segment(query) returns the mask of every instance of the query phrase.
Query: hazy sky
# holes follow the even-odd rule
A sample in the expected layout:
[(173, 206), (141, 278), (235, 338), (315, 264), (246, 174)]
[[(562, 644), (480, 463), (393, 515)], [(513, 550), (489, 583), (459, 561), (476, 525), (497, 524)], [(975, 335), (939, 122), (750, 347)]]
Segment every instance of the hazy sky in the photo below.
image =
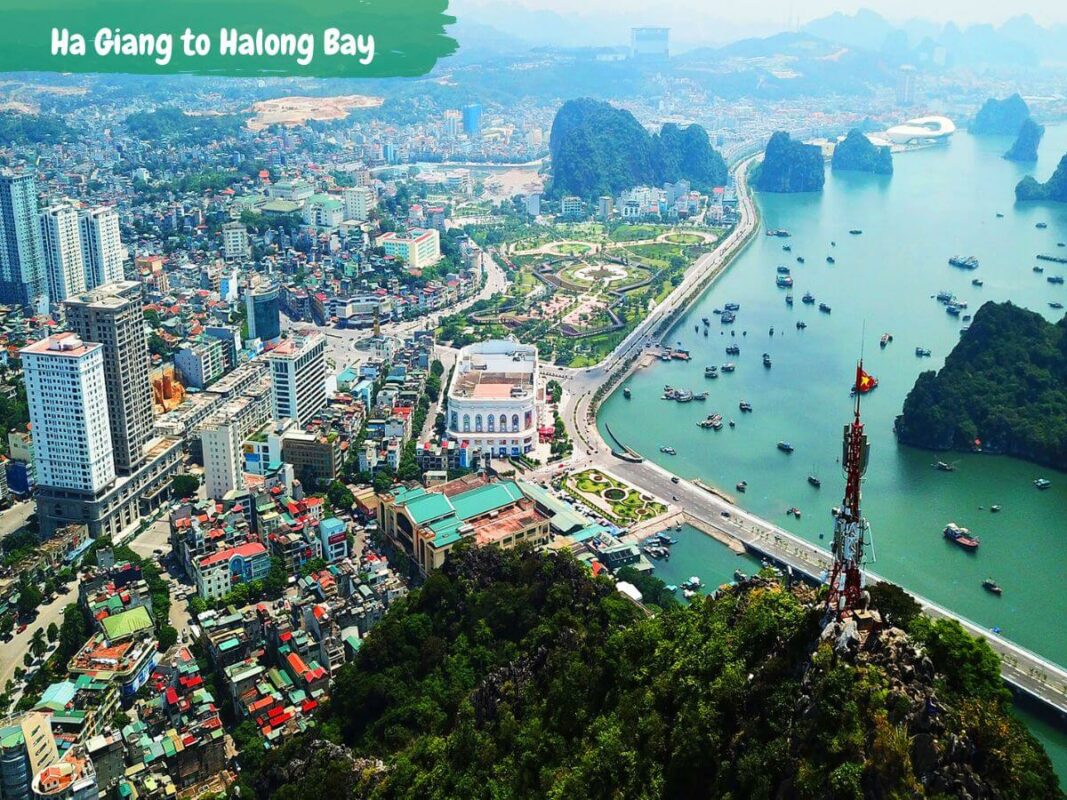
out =
[[(1013, 16), (1028, 13), (1043, 24), (1067, 22), (1067, 4), (1061, 0), (950, 0), (814, 0), (743, 0), (739, 2), (708, 2), (704, 0), (671, 0), (667, 3), (650, 0), (505, 0), (510, 3), (530, 9), (544, 9), (570, 15), (603, 13), (626, 16), (630, 22), (634, 18), (646, 18), (649, 24), (668, 17), (671, 23), (684, 23), (684, 17), (690, 15), (696, 20), (718, 19), (737, 24), (768, 22), (784, 28), (790, 19), (803, 23), (836, 11), (851, 13), (861, 8), (871, 8), (893, 21), (901, 22), (913, 16), (940, 22), (951, 20), (960, 24), (983, 23), (999, 23)], [(469, 8), (481, 5), (497, 5), (490, 0), (467, 0), (461, 4)]]

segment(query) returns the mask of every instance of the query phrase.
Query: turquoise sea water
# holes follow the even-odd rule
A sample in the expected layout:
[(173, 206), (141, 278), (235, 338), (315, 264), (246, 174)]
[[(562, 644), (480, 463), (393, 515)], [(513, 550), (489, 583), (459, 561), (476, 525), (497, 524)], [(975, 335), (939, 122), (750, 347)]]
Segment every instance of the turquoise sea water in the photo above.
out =
[[(862, 501), (874, 533), (874, 570), (1059, 663), (1067, 663), (1067, 475), (1013, 459), (982, 455), (936, 454), (897, 445), (891, 425), (919, 371), (938, 368), (959, 337), (962, 320), (950, 316), (932, 296), (945, 289), (967, 303), (970, 315), (986, 300), (1009, 300), (1058, 320), (1065, 312), (1048, 306), (1053, 300), (1067, 305), (1067, 286), (1047, 283), (1048, 275), (1067, 275), (1067, 266), (1035, 260), (1038, 252), (1067, 257), (1067, 206), (1014, 204), (1013, 185), (1029, 171), (1044, 181), (1067, 148), (1067, 126), (1052, 126), (1045, 135), (1036, 167), (1023, 167), (1001, 159), (1009, 139), (959, 134), (946, 146), (897, 155), (893, 177), (827, 173), (826, 190), (818, 194), (758, 196), (763, 228), (790, 230), (789, 240), (759, 235), (728, 271), (679, 323), (668, 339), (691, 349), (693, 361), (657, 364), (630, 377), (631, 401), (617, 393), (604, 404), (600, 416), (625, 443), (684, 477), (700, 477), (730, 492), (740, 479), (750, 486), (737, 500), (752, 511), (825, 545), (830, 537), (830, 508), (840, 503), (844, 485), (839, 466), (841, 428), (850, 418), (849, 388), (859, 354), (880, 385), (862, 404), (872, 450)], [(711, 565), (717, 546), (673, 555), (668, 573), (682, 579)], [(950, 520), (969, 527), (982, 539), (978, 553), (967, 553), (945, 541), (940, 532)], [(1032, 721), (1063, 775), (1067, 775), (1067, 736)], [(664, 384), (710, 392), (707, 403), (679, 404), (660, 400)], [(715, 410), (738, 424), (717, 432), (698, 429), (695, 422)], [(742, 305), (734, 326), (722, 326), (713, 311), (730, 301)], [(735, 361), (737, 372), (706, 381), (703, 366)], [(955, 254), (977, 256), (981, 267), (971, 272), (947, 265)], [(776, 266), (788, 266), (796, 283), (790, 291), (775, 286)], [(1005, 590), (1000, 598), (980, 588), (984, 578), (993, 576)], [(800, 301), (808, 291), (832, 308), (830, 315)], [(930, 465), (941, 458), (956, 464), (956, 472), (937, 472)], [(1040, 493), (1031, 484), (1036, 477), (1049, 477), (1053, 488)], [(775, 448), (778, 441), (788, 440), (796, 450), (789, 456)], [(810, 487), (805, 479), (813, 471), (822, 481), (822, 489)], [(755, 413), (741, 415), (738, 401), (751, 401)], [(784, 515), (791, 505), (802, 509), (800, 521)], [(677, 457), (660, 455), (663, 443), (676, 447)], [(726, 356), (726, 345), (739, 344), (741, 356)], [(893, 333), (892, 344), (879, 348), (882, 333)], [(930, 348), (931, 358), (917, 358), (915, 347)], [(764, 351), (772, 357), (770, 370), (760, 364)], [(791, 290), (795, 301), (791, 309), (784, 300)], [(710, 320), (706, 338), (702, 317)]]

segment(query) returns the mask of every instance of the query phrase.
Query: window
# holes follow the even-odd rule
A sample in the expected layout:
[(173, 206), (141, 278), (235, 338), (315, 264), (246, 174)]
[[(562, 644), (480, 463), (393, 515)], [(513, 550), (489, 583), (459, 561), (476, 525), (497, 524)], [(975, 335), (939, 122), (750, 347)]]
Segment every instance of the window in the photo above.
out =
[(481, 414), (475, 416), (475, 432), (482, 432), (483, 428), (483, 422)]
[(513, 432), (517, 432), (520, 430), (519, 421), (519, 416), (516, 414), (512, 414), (512, 428)]
[(495, 418), (491, 413), (487, 418), (487, 428), (488, 432), (495, 432)]

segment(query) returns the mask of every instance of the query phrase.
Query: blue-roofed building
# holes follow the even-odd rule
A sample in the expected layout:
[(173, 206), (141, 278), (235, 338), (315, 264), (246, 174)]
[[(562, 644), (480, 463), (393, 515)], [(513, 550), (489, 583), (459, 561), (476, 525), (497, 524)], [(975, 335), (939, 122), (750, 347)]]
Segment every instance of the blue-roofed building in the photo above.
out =
[(420, 486), (398, 486), (379, 500), (379, 525), (387, 538), (410, 555), (423, 573), (441, 566), (451, 548), (464, 540), (480, 545), (496, 545), (507, 548), (525, 542), (538, 547), (546, 545), (551, 537), (550, 519), (515, 481), (488, 482), (480, 476), (468, 476), (428, 490)]
[(326, 560), (331, 562), (343, 559), (348, 556), (348, 549), (347, 526), (343, 520), (331, 517), (320, 521), (319, 526), (319, 533), (322, 549), (322, 557)]

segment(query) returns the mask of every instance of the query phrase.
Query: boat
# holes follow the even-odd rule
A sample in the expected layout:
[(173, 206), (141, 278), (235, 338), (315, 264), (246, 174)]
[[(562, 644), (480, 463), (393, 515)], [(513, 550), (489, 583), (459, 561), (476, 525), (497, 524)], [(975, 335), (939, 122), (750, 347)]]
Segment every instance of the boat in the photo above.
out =
[(836, 241), (832, 240), (831, 240), (830, 244), (832, 247), (836, 247)]
[(971, 280), (971, 285), (977, 287), (982, 287), (984, 284), (984, 280), (977, 278)]
[(1063, 309), (1064, 307), (1062, 303), (1057, 301), (1049, 302), (1049, 307), (1053, 309)]
[(952, 464), (942, 461), (937, 461), (932, 465), (937, 471), (950, 472), (955, 471), (956, 467)]
[(691, 357), (689, 351), (682, 349), (675, 349), (670, 354), (671, 358), (678, 360), (689, 361)]
[(782, 246), (782, 250), (785, 252), (790, 252), (791, 250), (791, 245), (787, 244)]
[(835, 264), (836, 262), (835, 258), (831, 256), (827, 256), (826, 258), (826, 262), (830, 264)]
[(960, 319), (964, 322), (968, 322), (972, 321), (972, 315), (966, 314), (968, 315), (965, 315)]
[(692, 395), (692, 399), (699, 402), (703, 402), (707, 400), (708, 394), (707, 390), (699, 393), (695, 393)]
[(1042, 273), (1044, 272), (1044, 268), (1040, 266), (1034, 266), (1033, 268), (1033, 272), (1038, 273)]
[(954, 316), (960, 316), (961, 310), (959, 306), (955, 304), (948, 304), (945, 309), (947, 314)]
[(831, 314), (831, 308), (828, 304), (824, 303), (819, 303), (819, 311), (827, 314)]
[(736, 583), (741, 583), (748, 580), (748, 576), (739, 569), (734, 572), (733, 576)]
[(630, 399), (632, 394), (630, 387), (624, 387), (623, 392), (623, 394), (626, 399)]
[(943, 533), (944, 537), (964, 549), (973, 552), (978, 548), (980, 541), (976, 536), (972, 536), (969, 529), (958, 525), (951, 521), (944, 529)]
[(953, 266), (969, 270), (973, 270), (978, 268), (979, 262), (977, 258), (973, 256), (966, 256), (954, 255), (948, 259), (948, 263)]
[(691, 391), (687, 390), (683, 390), (675, 394), (673, 399), (677, 402), (682, 403), (687, 403), (693, 400), (694, 395)]
[(1051, 487), (1051, 482), (1047, 479), (1042, 478), (1038, 478), (1033, 481), (1033, 485), (1040, 490), (1046, 490)]
[(697, 426), (703, 429), (709, 429), (720, 430), (722, 427), (722, 419), (721, 414), (709, 414), (705, 419), (697, 423)]
[(659, 449), (661, 453), (672, 455), (676, 455), (676, 449), (670, 446), (661, 446)]
[(1000, 596), (1003, 590), (992, 578), (987, 578), (982, 583), (983, 589), (995, 595)]
[(810, 292), (806, 292), (802, 298), (802, 302), (805, 304), (815, 304), (815, 298)]
[(927, 348), (919, 347), (915, 347), (915, 355), (918, 357), (931, 357), (931, 350)]
[(728, 424), (730, 428), (734, 428), (736, 425), (735, 421), (731, 418), (728, 423)]
[(787, 305), (792, 306), (793, 306), (794, 302), (794, 299), (792, 294), (788, 294), (785, 299)]
[(768, 353), (764, 353), (762, 357), (762, 363), (765, 368), (770, 368), (772, 365), (771, 359)]
[(848, 232), (852, 235), (860, 235), (864, 232), (860, 229), (852, 229)]
[(747, 481), (739, 481), (735, 486), (736, 491), (740, 493), (745, 493), (747, 486)]
[(795, 506), (790, 508), (787, 512), (792, 515), (797, 519), (800, 519), (801, 515), (801, 510)]
[(1005, 215), (1001, 212), (996, 212), (996, 218), (1003, 218), (1004, 216)]
[(729, 362), (721, 365), (721, 371), (724, 373), (731, 373), (735, 371), (736, 367), (734, 363)]
[(1001, 510), (1001, 506), (995, 504), (990, 507), (991, 514), (992, 513), (997, 513)]
[(783, 265), (779, 265), (776, 269), (778, 274), (785, 275), (790, 275), (790, 268)]
[(694, 332), (699, 332), (699, 325), (694, 325)]
[(726, 311), (721, 314), (720, 319), (720, 323), (723, 325), (728, 325), (734, 323), (736, 320), (736, 316), (732, 312)]
[(794, 452), (794, 448), (789, 442), (783, 441), (779, 441), (777, 444), (777, 448), (781, 451), (786, 453), (790, 453)]
[(746, 413), (751, 413), (753, 409), (751, 404), (747, 401), (742, 400), (739, 404), (739, 411)]
[(821, 481), (814, 473), (807, 475), (807, 482), (812, 486), (816, 488), (821, 488)]
[(735, 355), (735, 356), (740, 354), (740, 350), (739, 346), (735, 345), (730, 345), (726, 347), (725, 351), (727, 355)]
[(789, 288), (793, 286), (793, 278), (788, 275), (779, 275), (776, 279), (776, 283), (777, 287), (782, 288)]
[(893, 337), (891, 333), (885, 332), (880, 338), (880, 347), (884, 349), (887, 345), (889, 343), (893, 341)]
[(770, 229), (766, 231), (766, 236), (773, 236), (781, 238), (789, 238), (791, 235), (789, 231), (784, 229)]
[(709, 332), (707, 328), (705, 328), (704, 331), (704, 336), (707, 337), (709, 336)]
[(1053, 284), (1063, 284), (1065, 280), (1063, 276), (1059, 275), (1054, 276), (1048, 276), (1046, 279), (1048, 283)]
[(740, 310), (740, 304), (733, 302), (729, 302), (724, 305), (724, 310), (728, 311), (735, 312)]
[(718, 367), (714, 365), (710, 365), (705, 367), (704, 374), (705, 378), (718, 378)]
[(1039, 222), (1035, 224), (1035, 228), (1040, 229), (1045, 229), (1048, 227), (1046, 222)]
[(798, 256), (796, 259), (797, 263), (804, 264), (806, 259), (802, 256)]
[(709, 326), (710, 322), (708, 317), (702, 317), (702, 322), (705, 326)]

